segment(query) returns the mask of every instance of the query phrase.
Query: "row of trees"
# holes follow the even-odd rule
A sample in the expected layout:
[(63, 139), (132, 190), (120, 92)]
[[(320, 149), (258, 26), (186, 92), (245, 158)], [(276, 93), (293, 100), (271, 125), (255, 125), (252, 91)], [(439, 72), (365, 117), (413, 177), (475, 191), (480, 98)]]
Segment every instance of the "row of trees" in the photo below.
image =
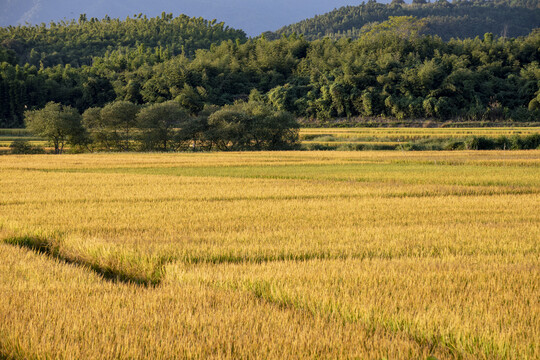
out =
[(540, 2), (533, 0), (476, 0), (472, 1), (456, 0), (451, 1), (441, 0), (430, 2), (426, 0), (413, 0), (411, 4), (407, 4), (404, 0), (393, 0), (388, 4), (378, 3), (374, 0), (370, 0), (361, 5), (343, 7), (323, 15), (318, 16), (284, 27), (274, 33), (264, 33), (269, 38), (276, 38), (284, 34), (303, 34), (309, 40), (321, 39), (327, 37), (339, 39), (343, 37), (354, 38), (360, 37), (366, 29), (374, 24), (384, 22), (391, 16), (413, 16), (424, 20), (426, 25), (423, 30), (423, 34), (437, 35), (446, 40), (453, 38), (474, 38), (488, 32), (506, 37), (525, 36), (533, 29), (539, 26), (540, 10)]
[(145, 106), (140, 106), (127, 101), (119, 101), (108, 104), (102, 108), (89, 108), (81, 116), (75, 108), (50, 101), (43, 109), (25, 111), (25, 125), (35, 135), (47, 138), (53, 144), (56, 154), (62, 153), (66, 144), (92, 151), (158, 151), (203, 150), (275, 150), (292, 149), (298, 145), (298, 124), (293, 115), (287, 112), (278, 110), (257, 101), (240, 102), (222, 107), (206, 106), (196, 117), (177, 102), (171, 101)]

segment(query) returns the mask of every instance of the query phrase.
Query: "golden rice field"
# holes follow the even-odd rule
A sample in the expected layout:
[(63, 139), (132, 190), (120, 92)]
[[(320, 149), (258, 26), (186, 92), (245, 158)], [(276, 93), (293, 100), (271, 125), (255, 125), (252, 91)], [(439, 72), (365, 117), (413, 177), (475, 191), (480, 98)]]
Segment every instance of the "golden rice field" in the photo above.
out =
[(540, 151), (375, 152), (283, 152), (172, 154), (113, 154), (0, 156), (0, 359), (240, 359), (249, 358), (278, 359), (316, 358), (335, 359), (539, 359), (540, 349)]
[(482, 137), (496, 139), (496, 138), (517, 136), (521, 137), (540, 133), (540, 127), (490, 127), (468, 128), (414, 128), (410, 127), (396, 128), (384, 128), (302, 128), (300, 131), (300, 137), (301, 143), (305, 146), (321, 145), (338, 147), (342, 147), (348, 145), (363, 146), (369, 148), (369, 146), (382, 149), (401, 149), (400, 146), (408, 142), (427, 140), (440, 140), (438, 141), (462, 140), (473, 137)]
[(490, 127), (468, 128), (414, 128), (410, 127), (392, 128), (386, 128), (382, 127), (376, 128), (362, 128), (301, 128), (300, 135), (305, 137), (310, 135), (319, 136), (327, 135), (347, 139), (358, 137), (361, 138), (394, 138), (404, 140), (424, 138), (428, 137), (447, 138), (458, 138), (470, 136), (480, 136), (491, 137), (521, 135), (528, 135), (540, 133), (540, 127)]

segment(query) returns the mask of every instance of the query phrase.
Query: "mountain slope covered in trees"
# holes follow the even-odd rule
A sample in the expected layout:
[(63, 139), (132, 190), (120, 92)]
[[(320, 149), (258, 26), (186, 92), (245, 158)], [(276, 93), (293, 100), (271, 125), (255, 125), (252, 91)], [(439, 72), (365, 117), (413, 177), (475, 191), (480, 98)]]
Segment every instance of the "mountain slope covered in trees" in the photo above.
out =
[(42, 108), (47, 102), (52, 101), (76, 107), (81, 113), (91, 107), (101, 107), (113, 101), (127, 101), (137, 104), (151, 104), (174, 100), (194, 115), (200, 112), (206, 104), (223, 105), (249, 99), (268, 104), (279, 110), (286, 110), (300, 117), (323, 119), (359, 116), (373, 117), (450, 119), (534, 121), (540, 117), (540, 30), (526, 37), (507, 39), (487, 34), (484, 38), (444, 41), (439, 38), (417, 34), (419, 20), (409, 17), (398, 17), (376, 26), (359, 40), (342, 39), (338, 40), (324, 39), (311, 42), (296, 36), (271, 41), (261, 38), (244, 42), (228, 40), (207, 50), (198, 50), (193, 58), (181, 55), (167, 59), (158, 56), (155, 49), (135, 49), (130, 52), (114, 51), (101, 58), (95, 58), (91, 66), (85, 65), (78, 68), (69, 65), (39, 68), (30, 64), (20, 65), (5, 51), (0, 51), (0, 58), (7, 60), (0, 64), (0, 122), (3, 127), (22, 126), (24, 110)]
[(337, 7), (359, 3), (359, 0), (250, 0), (151, 0), (102, 0), (84, 1), (62, 0), (0, 0), (0, 26), (49, 23), (53, 21), (58, 23), (66, 19), (78, 18), (79, 14), (86, 14), (90, 17), (102, 18), (107, 15), (111, 17), (124, 19), (135, 14), (143, 13), (151, 17), (159, 16), (163, 12), (181, 14), (209, 19), (217, 18), (232, 27), (246, 31), (251, 36), (257, 36), (264, 31), (275, 30), (281, 27), (315, 15), (325, 13)]
[(190, 57), (197, 49), (208, 48), (213, 44), (218, 44), (222, 41), (231, 39), (243, 41), (247, 39), (244, 31), (232, 29), (222, 23), (215, 20), (209, 21), (202, 18), (193, 18), (183, 15), (174, 18), (172, 14), (163, 13), (160, 17), (148, 18), (141, 14), (134, 18), (128, 18), (124, 20), (114, 19), (107, 17), (101, 20), (80, 15), (79, 20), (75, 21), (45, 24), (30, 26), (12, 26), (0, 28), (0, 44), (4, 49), (14, 51), (22, 64), (27, 63), (31, 65), (48, 67), (52, 66), (69, 64), (73, 66), (91, 65), (93, 57), (101, 57), (113, 51), (128, 51), (138, 47), (142, 52), (146, 48), (159, 48), (160, 56), (168, 57), (183, 53)]
[(527, 35), (531, 30), (540, 26), (540, 2), (536, 0), (501, 0), (453, 1), (439, 0), (429, 3), (424, 0), (414, 0), (412, 4), (407, 4), (402, 0), (394, 0), (389, 4), (382, 4), (371, 0), (361, 5), (342, 7), (331, 12), (284, 27), (273, 33), (265, 33), (266, 37), (271, 39), (286, 34), (303, 34), (308, 41), (325, 37), (336, 38), (346, 37), (357, 38), (374, 24), (386, 21), (391, 16), (412, 16), (425, 20), (424, 34), (437, 35), (446, 40), (453, 38), (473, 38), (489, 32), (501, 37), (514, 37)]
[(122, 21), (107, 18), (100, 20), (81, 16), (79, 21), (42, 26), (19, 26), (0, 29), (0, 127), (22, 127), (25, 111), (39, 109), (52, 101), (74, 107), (81, 113), (90, 108), (103, 107), (112, 102), (124, 101), (143, 106), (174, 100), (195, 117), (207, 105), (223, 106), (248, 99), (293, 113), (297, 117), (327, 119), (339, 117), (383, 117), (399, 119), (444, 119), (534, 121), (540, 118), (540, 30), (518, 38), (502, 37), (489, 33), (479, 38), (448, 40), (423, 34), (427, 21), (411, 16), (390, 17), (384, 22), (370, 24), (358, 39), (343, 38), (308, 41), (305, 37), (294, 35), (271, 40), (265, 37), (247, 39), (243, 31), (228, 28), (222, 23), (184, 16), (174, 18), (167, 13), (155, 19), (139, 16)]

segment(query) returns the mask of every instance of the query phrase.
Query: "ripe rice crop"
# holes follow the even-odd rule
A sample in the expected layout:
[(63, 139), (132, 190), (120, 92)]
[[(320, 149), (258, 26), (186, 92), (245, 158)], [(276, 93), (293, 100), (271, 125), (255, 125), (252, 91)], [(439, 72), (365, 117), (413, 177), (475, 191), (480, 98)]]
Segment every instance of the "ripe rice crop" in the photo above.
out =
[(537, 359), (540, 353), (540, 150), (525, 151), (381, 152), (270, 152), (182, 154), (111, 154), (0, 156), (0, 358), (134, 359), (141, 358), (388, 358)]
[[(303, 145), (310, 149), (315, 145), (325, 146), (334, 149), (344, 145), (350, 145), (364, 147), (373, 145), (375, 151), (377, 146), (384, 145), (392, 149), (404, 150), (403, 145), (418, 143), (425, 146), (425, 142), (431, 142), (433, 147), (424, 150), (436, 150), (441, 149), (452, 150), (451, 142), (464, 142), (471, 138), (478, 137), (494, 140), (499, 140), (510, 143), (514, 137), (523, 138), (529, 136), (537, 136), (540, 132), (540, 127), (510, 127), (506, 128), (500, 127), (488, 128), (482, 128), (303, 128), (300, 132), (300, 138)], [(510, 149), (510, 144), (506, 147), (501, 146), (502, 150)]]
[(530, 135), (540, 132), (540, 127), (493, 127), (471, 128), (411, 128), (405, 127), (403, 128), (302, 128), (300, 134), (302, 136), (333, 136), (341, 138), (389, 138), (387, 137), (406, 139), (413, 139), (429, 137), (438, 137), (451, 138), (456, 137), (479, 136), (493, 137), (519, 135)]

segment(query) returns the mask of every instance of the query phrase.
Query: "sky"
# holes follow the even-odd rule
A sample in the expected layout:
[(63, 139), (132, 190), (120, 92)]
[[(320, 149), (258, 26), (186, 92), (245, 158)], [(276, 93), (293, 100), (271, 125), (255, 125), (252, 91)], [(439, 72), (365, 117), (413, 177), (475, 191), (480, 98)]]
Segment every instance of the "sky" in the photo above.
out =
[(152, 17), (160, 15), (163, 11), (177, 15), (181, 14), (223, 21), (229, 26), (238, 29), (243, 29), (250, 36), (256, 36), (265, 31), (274, 31), (281, 27), (319, 14), (323, 14), (345, 5), (358, 5), (363, 1), (355, 0), (84, 0), (0, 0), (0, 26), (23, 24), (27, 22), (33, 24), (48, 23), (52, 21), (78, 19), (80, 13), (86, 13), (88, 18), (92, 17), (103, 18), (106, 14), (113, 18), (124, 18), (142, 13)]

